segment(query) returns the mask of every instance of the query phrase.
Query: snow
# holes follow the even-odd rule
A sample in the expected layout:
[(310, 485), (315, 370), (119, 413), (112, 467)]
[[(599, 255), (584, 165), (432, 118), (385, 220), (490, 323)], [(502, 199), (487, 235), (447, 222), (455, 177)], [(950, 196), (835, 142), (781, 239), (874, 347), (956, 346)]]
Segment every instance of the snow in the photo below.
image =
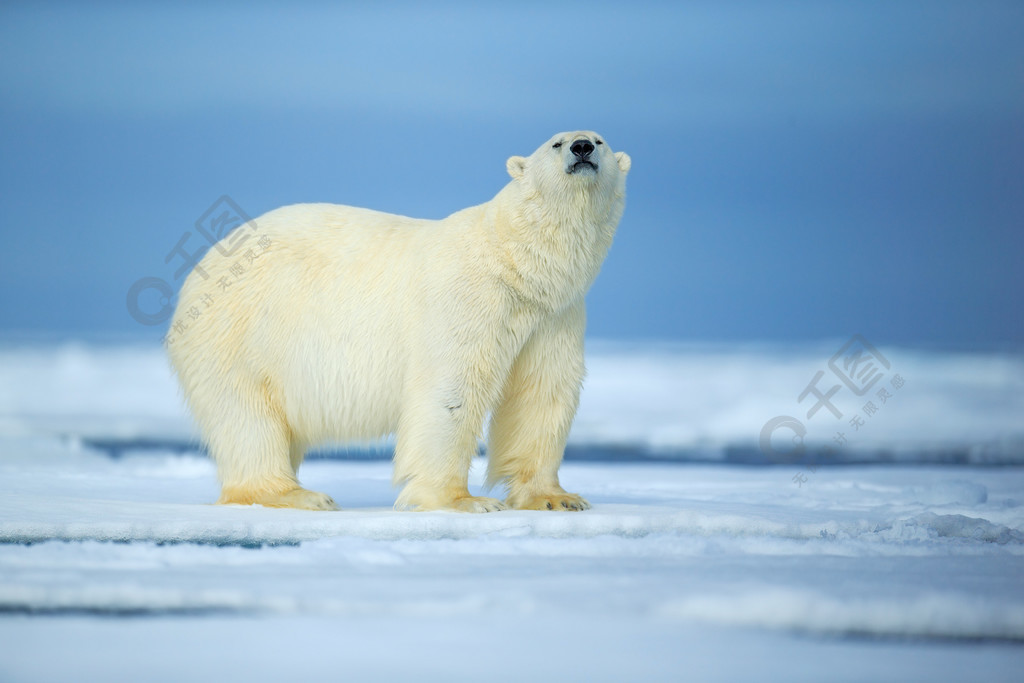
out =
[[(1024, 463), (1024, 355), (1017, 353), (947, 353), (881, 348), (892, 367), (886, 381), (898, 374), (907, 383), (872, 416), (863, 416), (862, 407), (872, 396), (857, 397), (844, 387), (833, 399), (845, 418), (839, 421), (820, 414), (805, 420), (813, 399), (797, 399), (844, 341), (801, 347), (638, 345), (597, 342), (589, 345), (588, 376), (570, 441), (575, 447), (643, 450), (669, 459), (725, 460), (731, 448), (757, 449), (761, 426), (777, 415), (792, 415), (806, 421), (808, 443), (832, 444), (835, 432), (844, 429), (850, 442), (842, 450), (856, 452), (858, 461), (888, 459), (901, 452), (911, 459), (938, 459), (953, 453), (972, 463)], [(124, 442), (152, 440), (188, 445), (196, 436), (161, 348), (153, 346), (67, 344), (53, 347), (0, 346), (0, 434), (48, 434), (80, 439), (103, 439)], [(867, 423), (854, 434), (847, 420), (861, 414)], [(820, 389), (839, 382), (820, 380)]]
[[(796, 397), (836, 350), (596, 346), (573, 443), (576, 454), (605, 450), (603, 458), (569, 458), (562, 468), (563, 485), (588, 497), (594, 508), (582, 513), (507, 511), (482, 515), (396, 512), (386, 458), (312, 458), (301, 469), (304, 485), (330, 493), (345, 509), (331, 513), (210, 505), (218, 493), (213, 464), (189, 445), (194, 435), (158, 348), (74, 345), (0, 350), (0, 680), (278, 680), (312, 675), (330, 679), (519, 680), (531, 674), (585, 680), (1017, 680), (1024, 661), (1024, 478), (1020, 454), (1024, 361), (1014, 353), (956, 354), (884, 349), (905, 382), (852, 445), (862, 463), (727, 464), (730, 449), (751, 446), (765, 421), (779, 413), (802, 417), (823, 442), (834, 425), (809, 418)], [(485, 461), (480, 457), (471, 472), (471, 490), (481, 492)], [(842, 412), (853, 415), (860, 399), (836, 394)]]

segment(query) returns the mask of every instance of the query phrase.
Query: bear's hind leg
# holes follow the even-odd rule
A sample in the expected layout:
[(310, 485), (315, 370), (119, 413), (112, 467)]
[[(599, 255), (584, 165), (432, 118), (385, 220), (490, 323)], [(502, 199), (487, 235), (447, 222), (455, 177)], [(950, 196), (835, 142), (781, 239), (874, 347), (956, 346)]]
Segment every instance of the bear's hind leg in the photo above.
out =
[(337, 510), (338, 506), (329, 495), (302, 488), (297, 479), (296, 470), (302, 459), (304, 449), (291, 441), (288, 428), (268, 407), (257, 415), (241, 411), (221, 411), (218, 427), (208, 438), (209, 451), (216, 462), (222, 489), (218, 504), (261, 505), (267, 507), (290, 508), (313, 510)]

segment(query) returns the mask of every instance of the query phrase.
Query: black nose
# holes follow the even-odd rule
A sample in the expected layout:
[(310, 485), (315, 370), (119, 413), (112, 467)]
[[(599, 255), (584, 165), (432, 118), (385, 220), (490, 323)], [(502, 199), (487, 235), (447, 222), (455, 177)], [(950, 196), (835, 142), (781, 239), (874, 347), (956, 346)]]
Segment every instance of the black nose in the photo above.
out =
[(582, 160), (585, 160), (595, 149), (594, 145), (588, 140), (578, 140), (571, 145), (570, 149), (573, 154)]

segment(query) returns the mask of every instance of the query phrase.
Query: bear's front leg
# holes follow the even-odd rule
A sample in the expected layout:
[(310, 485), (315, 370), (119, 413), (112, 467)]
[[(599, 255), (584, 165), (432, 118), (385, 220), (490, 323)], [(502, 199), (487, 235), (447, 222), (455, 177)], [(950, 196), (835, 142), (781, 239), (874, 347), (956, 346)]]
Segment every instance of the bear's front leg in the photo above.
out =
[(491, 421), (489, 443), (488, 484), (493, 485), (504, 482), (508, 488), (507, 504), (512, 508), (546, 510), (586, 510), (590, 504), (577, 494), (568, 493), (559, 485), (558, 474), (570, 428), (576, 412), (584, 370), (583, 343), (585, 313), (581, 302), (559, 316), (545, 321), (528, 340), (514, 362)]

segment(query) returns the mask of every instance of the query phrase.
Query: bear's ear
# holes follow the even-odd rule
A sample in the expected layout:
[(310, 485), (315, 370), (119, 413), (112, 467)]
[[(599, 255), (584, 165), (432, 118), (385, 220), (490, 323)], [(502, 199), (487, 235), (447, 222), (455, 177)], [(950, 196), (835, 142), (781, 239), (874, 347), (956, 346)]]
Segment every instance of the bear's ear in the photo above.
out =
[(631, 159), (627, 153), (619, 151), (615, 153), (615, 157), (618, 163), (621, 172), (626, 173), (630, 170), (631, 166)]
[(527, 159), (521, 156), (513, 156), (508, 159), (507, 164), (507, 170), (510, 176), (514, 179), (520, 179), (524, 175)]

